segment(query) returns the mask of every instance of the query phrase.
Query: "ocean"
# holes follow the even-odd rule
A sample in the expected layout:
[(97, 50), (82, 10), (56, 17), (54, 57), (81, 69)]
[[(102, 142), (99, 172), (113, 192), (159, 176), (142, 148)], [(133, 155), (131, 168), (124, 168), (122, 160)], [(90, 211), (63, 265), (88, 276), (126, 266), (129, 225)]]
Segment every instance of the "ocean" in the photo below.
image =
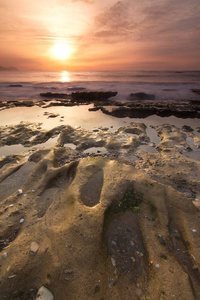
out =
[(130, 93), (144, 92), (150, 94), (154, 94), (156, 100), (175, 100), (196, 99), (200, 99), (199, 95), (192, 92), (191, 89), (200, 89), (200, 71), (100, 71), (96, 72), (92, 71), (84, 72), (70, 72), (66, 71), (58, 72), (30, 71), (0, 71), (0, 101), (19, 100), (38, 100), (40, 97), (40, 93), (44, 92), (67, 93), (71, 93), (72, 90), (77, 90), (80, 88), (84, 88), (89, 91), (117, 91), (118, 93), (116, 97), (112, 98), (114, 100), (124, 101)]

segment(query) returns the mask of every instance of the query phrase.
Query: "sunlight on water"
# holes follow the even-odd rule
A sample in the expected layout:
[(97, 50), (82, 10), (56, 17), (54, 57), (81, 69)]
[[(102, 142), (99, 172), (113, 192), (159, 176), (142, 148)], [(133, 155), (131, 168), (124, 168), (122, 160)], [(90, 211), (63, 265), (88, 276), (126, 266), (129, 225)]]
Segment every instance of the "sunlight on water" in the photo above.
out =
[(63, 71), (61, 74), (61, 76), (60, 81), (63, 82), (70, 82), (71, 78), (70, 77), (70, 73), (66, 71)]

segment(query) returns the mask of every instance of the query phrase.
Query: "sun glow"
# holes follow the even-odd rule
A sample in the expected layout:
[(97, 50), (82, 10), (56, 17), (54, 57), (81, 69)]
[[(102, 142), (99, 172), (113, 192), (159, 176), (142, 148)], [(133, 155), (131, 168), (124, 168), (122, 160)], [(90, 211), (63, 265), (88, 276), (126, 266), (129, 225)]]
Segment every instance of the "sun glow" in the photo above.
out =
[(70, 80), (70, 73), (66, 71), (64, 71), (61, 73), (61, 77), (60, 81), (63, 82), (69, 82)]
[(62, 60), (69, 58), (70, 55), (72, 51), (71, 47), (69, 45), (62, 43), (61, 44), (57, 44), (52, 47), (52, 52), (55, 57)]

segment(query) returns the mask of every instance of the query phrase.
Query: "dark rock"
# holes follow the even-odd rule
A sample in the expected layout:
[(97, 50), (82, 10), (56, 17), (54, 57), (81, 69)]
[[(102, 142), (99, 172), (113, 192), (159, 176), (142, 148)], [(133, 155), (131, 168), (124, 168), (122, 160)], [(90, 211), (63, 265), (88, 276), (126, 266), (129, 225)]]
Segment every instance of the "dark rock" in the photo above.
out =
[(100, 291), (100, 286), (98, 285), (96, 285), (94, 291), (94, 293), (96, 293)]
[(183, 125), (182, 127), (182, 131), (183, 130), (187, 132), (193, 132), (194, 131), (191, 127), (187, 125)]
[(135, 101), (131, 103), (126, 103), (125, 106), (117, 107), (113, 107), (112, 111), (107, 110), (105, 107), (101, 107), (101, 111), (106, 114), (121, 118), (127, 117), (132, 118), (145, 118), (152, 115), (157, 115), (162, 117), (166, 117), (175, 116), (179, 118), (200, 118), (200, 109), (199, 105), (191, 106), (190, 101), (186, 101), (183, 103), (182, 101), (170, 102), (170, 101), (167, 103), (163, 102), (155, 101), (152, 102), (143, 100), (143, 101), (139, 100), (141, 101)]
[(158, 241), (159, 241), (161, 245), (166, 246), (166, 243), (162, 235), (158, 234), (160, 235), (157, 235)]
[(153, 94), (148, 94), (141, 92), (137, 92), (139, 93), (132, 93), (128, 95), (126, 99), (129, 100), (155, 100), (155, 95)]
[(190, 103), (193, 105), (200, 105), (200, 100), (195, 100), (197, 99), (193, 100), (190, 100)]
[(200, 96), (200, 89), (191, 89), (192, 92), (195, 93), (199, 94)]
[(29, 107), (34, 106), (34, 105), (33, 101), (25, 100), (27, 101), (12, 101), (12, 105), (13, 103), (16, 107), (20, 107), (24, 106)]
[(59, 114), (56, 114), (52, 113), (48, 115), (48, 118), (55, 118), (59, 116)]
[(13, 84), (9, 85), (9, 87), (23, 87), (23, 85), (17, 84)]
[(83, 102), (91, 102), (96, 101), (107, 100), (108, 98), (116, 96), (118, 92), (110, 92), (112, 91), (104, 92), (98, 92), (94, 91), (96, 92), (83, 92), (77, 93), (79, 92), (73, 93), (72, 92), (72, 96), (71, 94), (73, 100)]
[(87, 110), (92, 111), (97, 111), (101, 109), (101, 107), (92, 107), (94, 108), (90, 108)]
[(46, 93), (40, 93), (40, 96), (45, 97), (51, 98), (55, 98), (68, 99), (70, 95), (69, 94), (61, 93), (54, 93), (48, 92)]

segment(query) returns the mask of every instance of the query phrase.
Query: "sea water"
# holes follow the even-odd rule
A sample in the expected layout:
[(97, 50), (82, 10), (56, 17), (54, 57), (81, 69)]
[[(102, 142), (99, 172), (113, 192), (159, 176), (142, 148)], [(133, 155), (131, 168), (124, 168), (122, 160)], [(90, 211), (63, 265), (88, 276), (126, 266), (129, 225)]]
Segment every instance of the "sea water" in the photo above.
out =
[(200, 99), (199, 95), (192, 92), (191, 89), (200, 89), (200, 71), (100, 71), (96, 72), (92, 71), (84, 72), (70, 72), (66, 71), (58, 72), (28, 71), (0, 71), (0, 101), (19, 100), (37, 100), (41, 98), (40, 93), (48, 92), (57, 93), (69, 93), (80, 90), (85, 89), (88, 91), (117, 91), (119, 94), (111, 99), (124, 101), (130, 93), (142, 92), (155, 95), (155, 99), (160, 100), (175, 100), (196, 99)]

